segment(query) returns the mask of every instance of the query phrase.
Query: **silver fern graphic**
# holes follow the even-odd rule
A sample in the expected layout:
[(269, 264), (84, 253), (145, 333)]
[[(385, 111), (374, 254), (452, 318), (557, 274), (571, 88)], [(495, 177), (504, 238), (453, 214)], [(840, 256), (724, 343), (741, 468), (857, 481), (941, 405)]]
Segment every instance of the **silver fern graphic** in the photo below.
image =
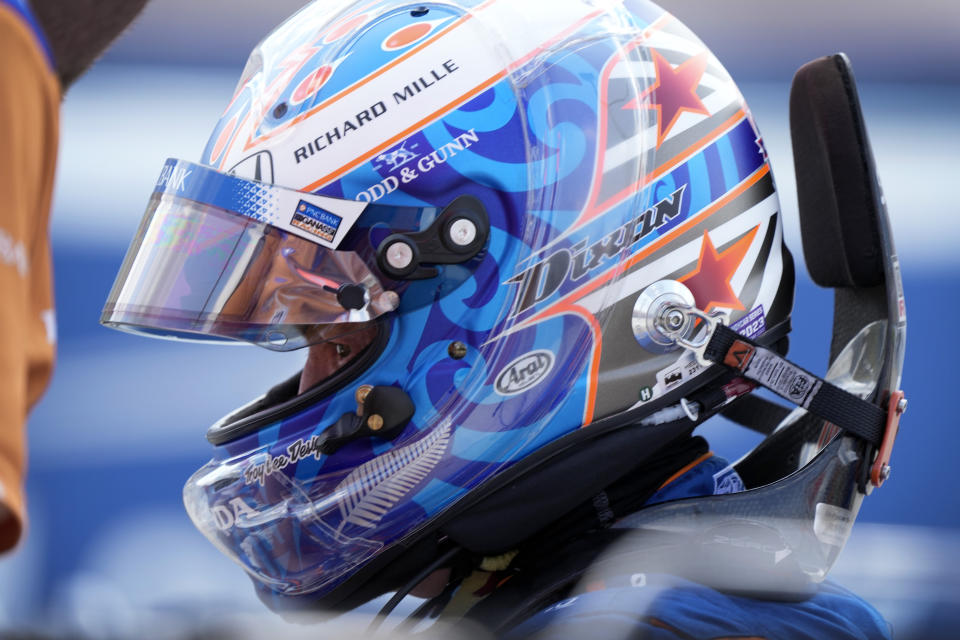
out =
[(421, 440), (397, 450), (377, 457), (354, 470), (335, 490), (334, 494), (345, 494), (339, 505), (343, 520), (336, 531), (338, 538), (348, 523), (365, 528), (372, 528), (407, 494), (436, 467), (448, 445), (451, 431), (451, 420), (445, 419), (439, 426)]

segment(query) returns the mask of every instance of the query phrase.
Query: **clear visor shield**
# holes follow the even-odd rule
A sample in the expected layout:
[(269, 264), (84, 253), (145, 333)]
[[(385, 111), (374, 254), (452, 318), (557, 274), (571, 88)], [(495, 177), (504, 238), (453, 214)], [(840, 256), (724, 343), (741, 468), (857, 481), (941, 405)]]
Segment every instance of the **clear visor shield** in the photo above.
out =
[(357, 326), (398, 308), (408, 282), (388, 278), (377, 268), (377, 244), (396, 231), (417, 231), (438, 214), (435, 208), (391, 207), (325, 197), (247, 180), (184, 161), (168, 160), (152, 195), (139, 230), (131, 246), (102, 313), (101, 322), (113, 328), (155, 336), (199, 340), (241, 340), (277, 350), (292, 350), (354, 331)]

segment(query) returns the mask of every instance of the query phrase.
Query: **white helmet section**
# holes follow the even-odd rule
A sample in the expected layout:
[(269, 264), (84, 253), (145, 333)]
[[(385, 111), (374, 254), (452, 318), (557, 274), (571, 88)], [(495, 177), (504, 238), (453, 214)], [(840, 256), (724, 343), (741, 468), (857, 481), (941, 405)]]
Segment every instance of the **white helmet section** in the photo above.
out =
[[(274, 109), (281, 90), (316, 53), (319, 45), (304, 45), (280, 60), (271, 59), (288, 40), (312, 42), (306, 34), (293, 35), (299, 25), (317, 25), (320, 18), (305, 19), (304, 12), (326, 14), (328, 24), (341, 16), (324, 3), (314, 3), (279, 28), (255, 50), (227, 113), (239, 102), (250, 101), (250, 109), (235, 116), (211, 143), (213, 151), (204, 161), (216, 161), (217, 169), (234, 171), (243, 177), (262, 179), (306, 192), (320, 189), (488, 89), (518, 67), (550, 49), (592, 19), (621, 4), (618, 0), (597, 0), (592, 2), (552, 3), (537, 0), (488, 0), (462, 16), (440, 18), (428, 37), (367, 76), (354, 79), (352, 84), (270, 131), (262, 131), (263, 119)], [(264, 87), (259, 68), (282, 67), (280, 76)], [(335, 58), (325, 61), (326, 76), (344, 60)], [(331, 50), (330, 56), (347, 48), (346, 44)], [(324, 80), (312, 74), (316, 83)]]

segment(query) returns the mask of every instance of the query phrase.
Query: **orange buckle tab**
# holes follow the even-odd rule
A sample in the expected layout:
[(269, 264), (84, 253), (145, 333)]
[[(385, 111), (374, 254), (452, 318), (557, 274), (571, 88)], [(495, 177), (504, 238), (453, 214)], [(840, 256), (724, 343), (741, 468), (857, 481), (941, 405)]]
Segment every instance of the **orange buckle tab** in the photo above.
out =
[(899, 428), (900, 419), (907, 407), (907, 401), (902, 391), (898, 390), (891, 393), (888, 401), (887, 420), (883, 439), (870, 473), (871, 481), (874, 486), (879, 488), (890, 475), (891, 468), (889, 463), (893, 447)]
[(750, 361), (756, 352), (756, 350), (752, 345), (740, 340), (735, 340), (725, 356), (723, 363), (728, 366), (741, 372), (745, 371)]

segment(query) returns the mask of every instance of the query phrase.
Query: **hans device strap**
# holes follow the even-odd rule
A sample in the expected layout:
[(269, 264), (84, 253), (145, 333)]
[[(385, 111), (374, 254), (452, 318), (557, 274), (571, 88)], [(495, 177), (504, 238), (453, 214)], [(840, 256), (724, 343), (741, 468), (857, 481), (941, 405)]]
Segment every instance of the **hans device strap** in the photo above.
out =
[[(907, 402), (902, 391), (892, 391), (885, 400), (886, 408), (878, 406), (842, 389), (799, 367), (775, 352), (760, 345), (723, 324), (716, 315), (709, 315), (688, 306), (670, 306), (662, 311), (665, 318), (673, 314), (682, 314), (682, 321), (676, 324), (677, 330), (674, 336), (677, 343), (694, 352), (701, 363), (708, 366), (714, 364), (725, 366), (740, 376), (773, 392), (791, 403), (816, 415), (877, 448), (878, 452), (870, 471), (871, 482), (879, 487), (889, 474), (889, 456), (899, 428), (900, 418), (906, 409)], [(661, 322), (660, 326), (669, 331), (665, 323)]]

